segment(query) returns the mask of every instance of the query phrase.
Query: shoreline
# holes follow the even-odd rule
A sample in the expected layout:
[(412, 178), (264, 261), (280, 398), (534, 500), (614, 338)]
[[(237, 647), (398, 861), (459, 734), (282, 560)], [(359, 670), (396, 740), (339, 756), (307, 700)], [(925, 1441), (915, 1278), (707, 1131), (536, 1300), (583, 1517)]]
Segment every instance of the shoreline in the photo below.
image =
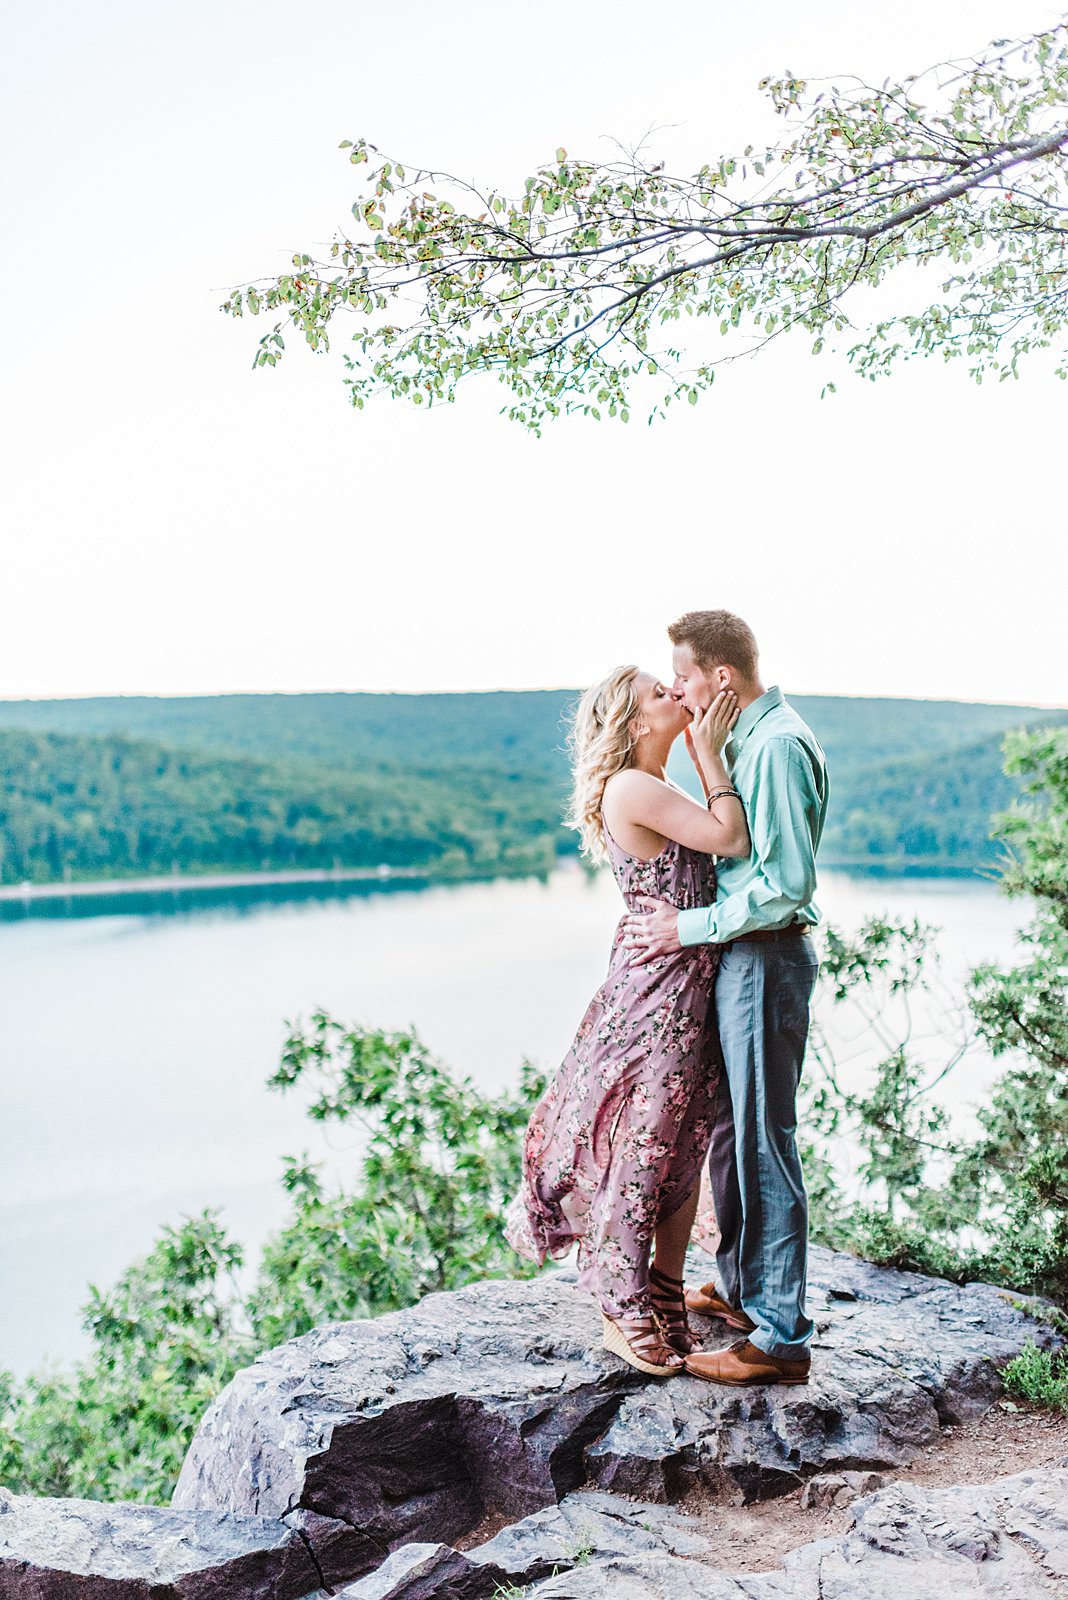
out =
[[(476, 879), (540, 875), (537, 866), (514, 868), (510, 871), (463, 874), (436, 874), (429, 868), (391, 867), (384, 864), (373, 868), (305, 869), (208, 874), (170, 874), (161, 876), (0, 885), (0, 905), (80, 898), (254, 887), (265, 885), (337, 884), (411, 881), (448, 883)], [(830, 860), (819, 864), (823, 870), (861, 878), (953, 879), (997, 884), (997, 870), (989, 866), (961, 865), (940, 861), (926, 862), (915, 859), (895, 862)], [(564, 856), (554, 864), (558, 867), (572, 858)]]
[(195, 875), (177, 874), (136, 878), (50, 883), (29, 883), (0, 886), (0, 902), (27, 902), (43, 899), (60, 899), (98, 895), (143, 894), (169, 890), (180, 891), (220, 888), (253, 887), (263, 884), (333, 883), (425, 878), (428, 874), (412, 868), (384, 867), (375, 868), (341, 869), (302, 869)]

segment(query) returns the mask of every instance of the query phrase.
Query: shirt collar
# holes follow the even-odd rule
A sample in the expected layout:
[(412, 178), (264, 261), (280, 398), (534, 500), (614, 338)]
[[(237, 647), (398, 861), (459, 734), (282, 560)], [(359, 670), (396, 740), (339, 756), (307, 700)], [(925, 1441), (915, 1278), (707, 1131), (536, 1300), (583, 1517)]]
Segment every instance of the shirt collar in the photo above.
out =
[(731, 741), (736, 752), (766, 713), (784, 703), (783, 691), (777, 686), (772, 686), (762, 695), (748, 705), (742, 712), (731, 734)]

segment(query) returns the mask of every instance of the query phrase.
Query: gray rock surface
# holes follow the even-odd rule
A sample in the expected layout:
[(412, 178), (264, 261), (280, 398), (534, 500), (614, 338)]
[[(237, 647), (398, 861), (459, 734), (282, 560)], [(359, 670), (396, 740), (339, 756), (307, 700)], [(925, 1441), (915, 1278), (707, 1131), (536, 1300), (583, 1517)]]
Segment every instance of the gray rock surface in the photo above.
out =
[(1001, 1479), (987, 1486), (924, 1490), (898, 1482), (856, 1503), (853, 1526), (842, 1536), (817, 1541), (792, 1552), (778, 1571), (738, 1576), (721, 1572), (705, 1562), (656, 1553), (593, 1560), (533, 1586), (528, 1600), (699, 1600), (978, 1600), (1044, 1600), (1068, 1593), (1068, 1469), (1046, 1468)]
[(528, 1582), (558, 1566), (573, 1565), (601, 1551), (622, 1554), (656, 1549), (680, 1556), (704, 1555), (711, 1549), (708, 1539), (699, 1532), (693, 1518), (686, 1512), (654, 1504), (638, 1502), (599, 1492), (579, 1492), (567, 1496), (559, 1505), (549, 1507), (507, 1527), (492, 1539), (467, 1552), (473, 1561), (496, 1563), (513, 1583)]
[(420, 1542), (404, 1545), (390, 1555), (375, 1572), (338, 1592), (347, 1600), (489, 1600), (508, 1584), (505, 1574), (489, 1565), (480, 1566), (449, 1545)]
[(687, 1379), (645, 1388), (625, 1399), (611, 1426), (586, 1454), (590, 1479), (606, 1488), (651, 1499), (675, 1500), (689, 1478), (725, 1493), (733, 1486), (747, 1499), (766, 1498), (793, 1488), (815, 1472), (902, 1466), (937, 1436), (940, 1425), (959, 1422), (986, 1409), (1002, 1391), (998, 1367), (1019, 1350), (1026, 1336), (1045, 1344), (1056, 1342), (1048, 1330), (1016, 1310), (995, 1287), (975, 1284), (963, 1288), (916, 1274), (887, 1271), (844, 1255), (813, 1250), (807, 1304), (816, 1323), (811, 1380), (806, 1387), (719, 1389)]
[(663, 1506), (637, 1503), (606, 1494), (579, 1492), (508, 1527), (492, 1539), (463, 1553), (446, 1545), (412, 1544), (401, 1547), (375, 1572), (341, 1591), (346, 1600), (426, 1600), (447, 1596), (449, 1600), (489, 1600), (500, 1587), (521, 1587), (556, 1573), (567, 1572), (588, 1562), (651, 1553), (685, 1556), (708, 1556), (713, 1548), (685, 1513), (665, 1510)]
[[(983, 1410), (1001, 1391), (998, 1367), (1030, 1338), (1053, 1343), (1049, 1329), (1018, 1311), (993, 1287), (953, 1285), (816, 1249), (812, 1254), (809, 1302), (817, 1324), (812, 1380), (804, 1387), (731, 1390), (686, 1377), (648, 1381), (601, 1348), (596, 1310), (561, 1271), (530, 1283), (482, 1282), (379, 1319), (326, 1326), (267, 1353), (235, 1378), (207, 1414), (188, 1454), (174, 1500), (175, 1507), (278, 1517), (296, 1512), (349, 1526), (354, 1541), (328, 1569), (352, 1580), (378, 1566), (388, 1552), (413, 1543), (450, 1546), (489, 1513), (520, 1519), (586, 1486), (656, 1501), (673, 1501), (693, 1482), (735, 1498), (762, 1498), (788, 1490), (818, 1472), (876, 1469), (905, 1463), (946, 1424)], [(704, 1323), (708, 1345), (728, 1342), (722, 1323)], [(708, 1277), (707, 1257), (697, 1258), (692, 1275)]]
[[(192, 1512), (149, 1506), (14, 1495), (0, 1488), (0, 1596), (8, 1600), (178, 1600), (299, 1600), (321, 1588), (321, 1572), (300, 1529), (279, 1521), (207, 1511)], [(328, 1529), (319, 1529), (322, 1543), (329, 1548)]]
[(806, 1481), (801, 1498), (801, 1504), (804, 1509), (823, 1509), (848, 1506), (860, 1497), (884, 1487), (884, 1478), (880, 1473), (847, 1471), (839, 1474), (820, 1474)]

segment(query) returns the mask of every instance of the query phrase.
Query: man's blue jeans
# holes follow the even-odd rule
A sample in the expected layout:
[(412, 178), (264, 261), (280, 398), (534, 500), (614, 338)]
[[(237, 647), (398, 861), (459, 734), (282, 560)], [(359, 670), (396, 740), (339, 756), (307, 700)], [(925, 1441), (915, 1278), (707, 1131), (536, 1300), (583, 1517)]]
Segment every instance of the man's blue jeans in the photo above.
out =
[(717, 1027), (723, 1067), (709, 1166), (712, 1194), (721, 1235), (717, 1256), (718, 1288), (731, 1305), (740, 1305), (757, 1325), (749, 1340), (767, 1353), (790, 1360), (804, 1357), (814, 1327), (805, 1310), (808, 1208), (796, 1138), (796, 1098), (808, 1033), (811, 998), (819, 967), (810, 935), (796, 935), (777, 940), (739, 941), (724, 948), (715, 989)]

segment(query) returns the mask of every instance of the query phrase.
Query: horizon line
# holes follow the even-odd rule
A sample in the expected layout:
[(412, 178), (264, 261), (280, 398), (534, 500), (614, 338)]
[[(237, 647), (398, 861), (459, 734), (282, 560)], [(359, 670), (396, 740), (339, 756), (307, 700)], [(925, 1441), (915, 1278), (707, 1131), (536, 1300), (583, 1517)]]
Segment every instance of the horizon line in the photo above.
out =
[[(480, 689), (379, 690), (352, 689), (164, 691), (98, 691), (82, 694), (55, 694), (0, 697), (0, 706), (57, 703), (74, 703), (98, 700), (204, 700), (246, 698), (362, 697), (415, 699), (463, 695), (562, 693), (579, 694), (585, 692), (580, 685), (498, 686)], [(1068, 711), (1068, 702), (1050, 702), (1035, 700), (968, 699), (952, 695), (907, 695), (842, 693), (826, 691), (789, 690), (787, 698), (868, 701), (887, 701), (897, 703), (988, 706), (1045, 711)]]

